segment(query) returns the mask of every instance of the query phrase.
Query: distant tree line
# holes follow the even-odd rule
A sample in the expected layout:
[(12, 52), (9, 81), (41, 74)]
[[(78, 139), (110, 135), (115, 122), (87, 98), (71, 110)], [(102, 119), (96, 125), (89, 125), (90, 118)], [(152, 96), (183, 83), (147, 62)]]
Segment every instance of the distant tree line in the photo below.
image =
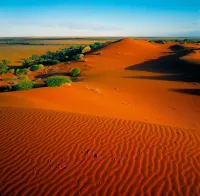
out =
[(163, 44), (169, 42), (177, 42), (181, 44), (186, 43), (200, 43), (200, 40), (186, 39), (170, 39), (172, 40), (166, 39), (168, 40), (164, 39), (157, 39), (153, 40), (148, 40), (149, 42), (154, 43), (158, 43)]

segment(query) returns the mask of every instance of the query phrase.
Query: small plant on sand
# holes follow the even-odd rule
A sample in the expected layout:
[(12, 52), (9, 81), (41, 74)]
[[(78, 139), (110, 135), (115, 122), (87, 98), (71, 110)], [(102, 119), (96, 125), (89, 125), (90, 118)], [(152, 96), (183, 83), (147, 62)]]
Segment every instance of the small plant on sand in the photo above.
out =
[(24, 60), (22, 64), (25, 66), (28, 66), (33, 63), (33, 60), (31, 58), (27, 58), (25, 59)]
[(82, 60), (84, 56), (83, 54), (78, 54), (73, 56), (72, 55), (71, 60)]
[(41, 55), (35, 54), (30, 57), (33, 61), (35, 61), (39, 60), (40, 56)]
[(87, 46), (83, 48), (82, 52), (83, 54), (91, 51), (91, 47), (89, 46)]
[(45, 83), (46, 83), (48, 87), (57, 87), (63, 85), (61, 84), (71, 83), (72, 82), (69, 78), (58, 76), (52, 76), (54, 77), (50, 77), (46, 79)]
[(73, 77), (75, 77), (79, 75), (80, 73), (81, 72), (79, 68), (75, 68), (71, 71), (70, 75)]
[(44, 65), (42, 64), (38, 64), (40, 65), (32, 65), (30, 68), (31, 71), (35, 71), (40, 70), (44, 68)]
[(51, 60), (49, 64), (53, 65), (56, 64), (60, 63), (60, 61), (58, 60)]
[(104, 53), (101, 52), (97, 53), (97, 55), (102, 56), (103, 54)]
[(102, 45), (103, 44), (99, 42), (95, 42), (95, 43), (90, 45), (90, 46), (92, 50), (100, 48)]
[(28, 69), (24, 68), (20, 69), (16, 69), (15, 74), (18, 76), (22, 74), (28, 74)]
[(22, 79), (16, 84), (15, 89), (16, 90), (27, 90), (32, 89), (34, 84), (33, 83), (30, 79)]
[(0, 64), (0, 74), (3, 74), (8, 72), (9, 71), (8, 64), (10, 64), (10, 61), (5, 59), (1, 61)]

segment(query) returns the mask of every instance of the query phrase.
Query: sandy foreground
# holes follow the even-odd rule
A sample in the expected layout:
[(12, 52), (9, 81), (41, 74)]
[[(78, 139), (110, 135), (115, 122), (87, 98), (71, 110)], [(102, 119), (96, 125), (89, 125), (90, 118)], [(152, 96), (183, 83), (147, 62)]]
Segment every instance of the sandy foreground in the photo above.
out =
[[(200, 195), (200, 138), (200, 97), (199, 73), (200, 45), (188, 44), (177, 47), (176, 43), (155, 44), (140, 40), (132, 40), (127, 38), (113, 44), (101, 50), (103, 54), (102, 56), (91, 54), (86, 57), (87, 62), (72, 63), (71, 67), (79, 67), (84, 70), (80, 78), (81, 82), (75, 82), (70, 86), (65, 86), (57, 88), (39, 88), (28, 91), (18, 92), (0, 93), (0, 195), (129, 195)], [(185, 53), (185, 49), (196, 48), (193, 52)]]

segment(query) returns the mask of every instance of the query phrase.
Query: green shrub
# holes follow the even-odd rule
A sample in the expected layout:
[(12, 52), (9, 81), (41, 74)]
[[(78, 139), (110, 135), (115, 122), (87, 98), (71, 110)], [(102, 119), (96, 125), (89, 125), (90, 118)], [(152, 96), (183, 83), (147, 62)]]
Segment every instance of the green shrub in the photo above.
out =
[(47, 81), (45, 81), (48, 87), (55, 87), (63, 85), (61, 84), (71, 83), (72, 81), (68, 78), (63, 77), (59, 76), (52, 76), (54, 77), (50, 77), (45, 80)]
[(32, 65), (30, 68), (31, 71), (36, 71), (44, 68), (44, 65), (42, 64), (38, 64), (40, 65)]
[(61, 62), (58, 60), (52, 60), (52, 61), (53, 64), (57, 64)]
[(30, 58), (32, 57), (24, 59), (23, 64), (25, 66), (27, 66), (33, 63), (33, 59)]
[(13, 73), (14, 74), (15, 73), (15, 69), (9, 69), (9, 73)]
[(8, 65), (10, 62), (9, 60), (3, 59), (0, 63), (0, 74), (8, 73), (9, 70)]
[(54, 65), (60, 63), (60, 61), (58, 60), (53, 59), (53, 60), (50, 59), (43, 62), (45, 63), (43, 64), (48, 65)]
[(74, 68), (71, 72), (71, 76), (74, 77), (78, 76), (80, 73), (80, 69), (78, 68)]
[(83, 54), (91, 51), (91, 47), (89, 46), (87, 46), (83, 48), (82, 51)]
[(30, 80), (30, 78), (26, 75), (22, 75), (24, 76), (19, 76), (18, 79), (21, 80)]
[(17, 76), (23, 74), (28, 74), (28, 69), (24, 68), (20, 68), (22, 69), (16, 69), (16, 71), (15, 72)]
[(71, 60), (79, 60), (83, 59), (84, 55), (82, 54), (75, 54), (77, 55), (73, 55), (71, 58)]
[(15, 87), (16, 90), (28, 90), (33, 88), (33, 82), (31, 80), (27, 79), (22, 79), (22, 81), (21, 79)]
[(31, 56), (30, 59), (32, 59), (34, 61), (38, 60), (40, 57), (38, 54), (35, 54)]
[(92, 50), (100, 48), (102, 45), (103, 44), (99, 42), (95, 42), (95, 43), (90, 45), (91, 49), (94, 49)]

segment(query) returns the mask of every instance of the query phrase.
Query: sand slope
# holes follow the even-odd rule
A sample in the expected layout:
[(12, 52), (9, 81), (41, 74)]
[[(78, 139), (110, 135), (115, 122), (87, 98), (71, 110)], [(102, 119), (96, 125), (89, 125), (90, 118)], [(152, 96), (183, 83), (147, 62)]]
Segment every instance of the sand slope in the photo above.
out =
[(0, 108), (1, 121), (0, 156), (0, 195), (46, 195), (142, 195), (200, 195), (200, 187), (198, 183), (200, 180), (200, 167), (199, 163), (200, 159), (200, 133), (196, 131), (182, 129), (159, 125), (94, 116), (83, 115), (39, 109), (7, 108)]

